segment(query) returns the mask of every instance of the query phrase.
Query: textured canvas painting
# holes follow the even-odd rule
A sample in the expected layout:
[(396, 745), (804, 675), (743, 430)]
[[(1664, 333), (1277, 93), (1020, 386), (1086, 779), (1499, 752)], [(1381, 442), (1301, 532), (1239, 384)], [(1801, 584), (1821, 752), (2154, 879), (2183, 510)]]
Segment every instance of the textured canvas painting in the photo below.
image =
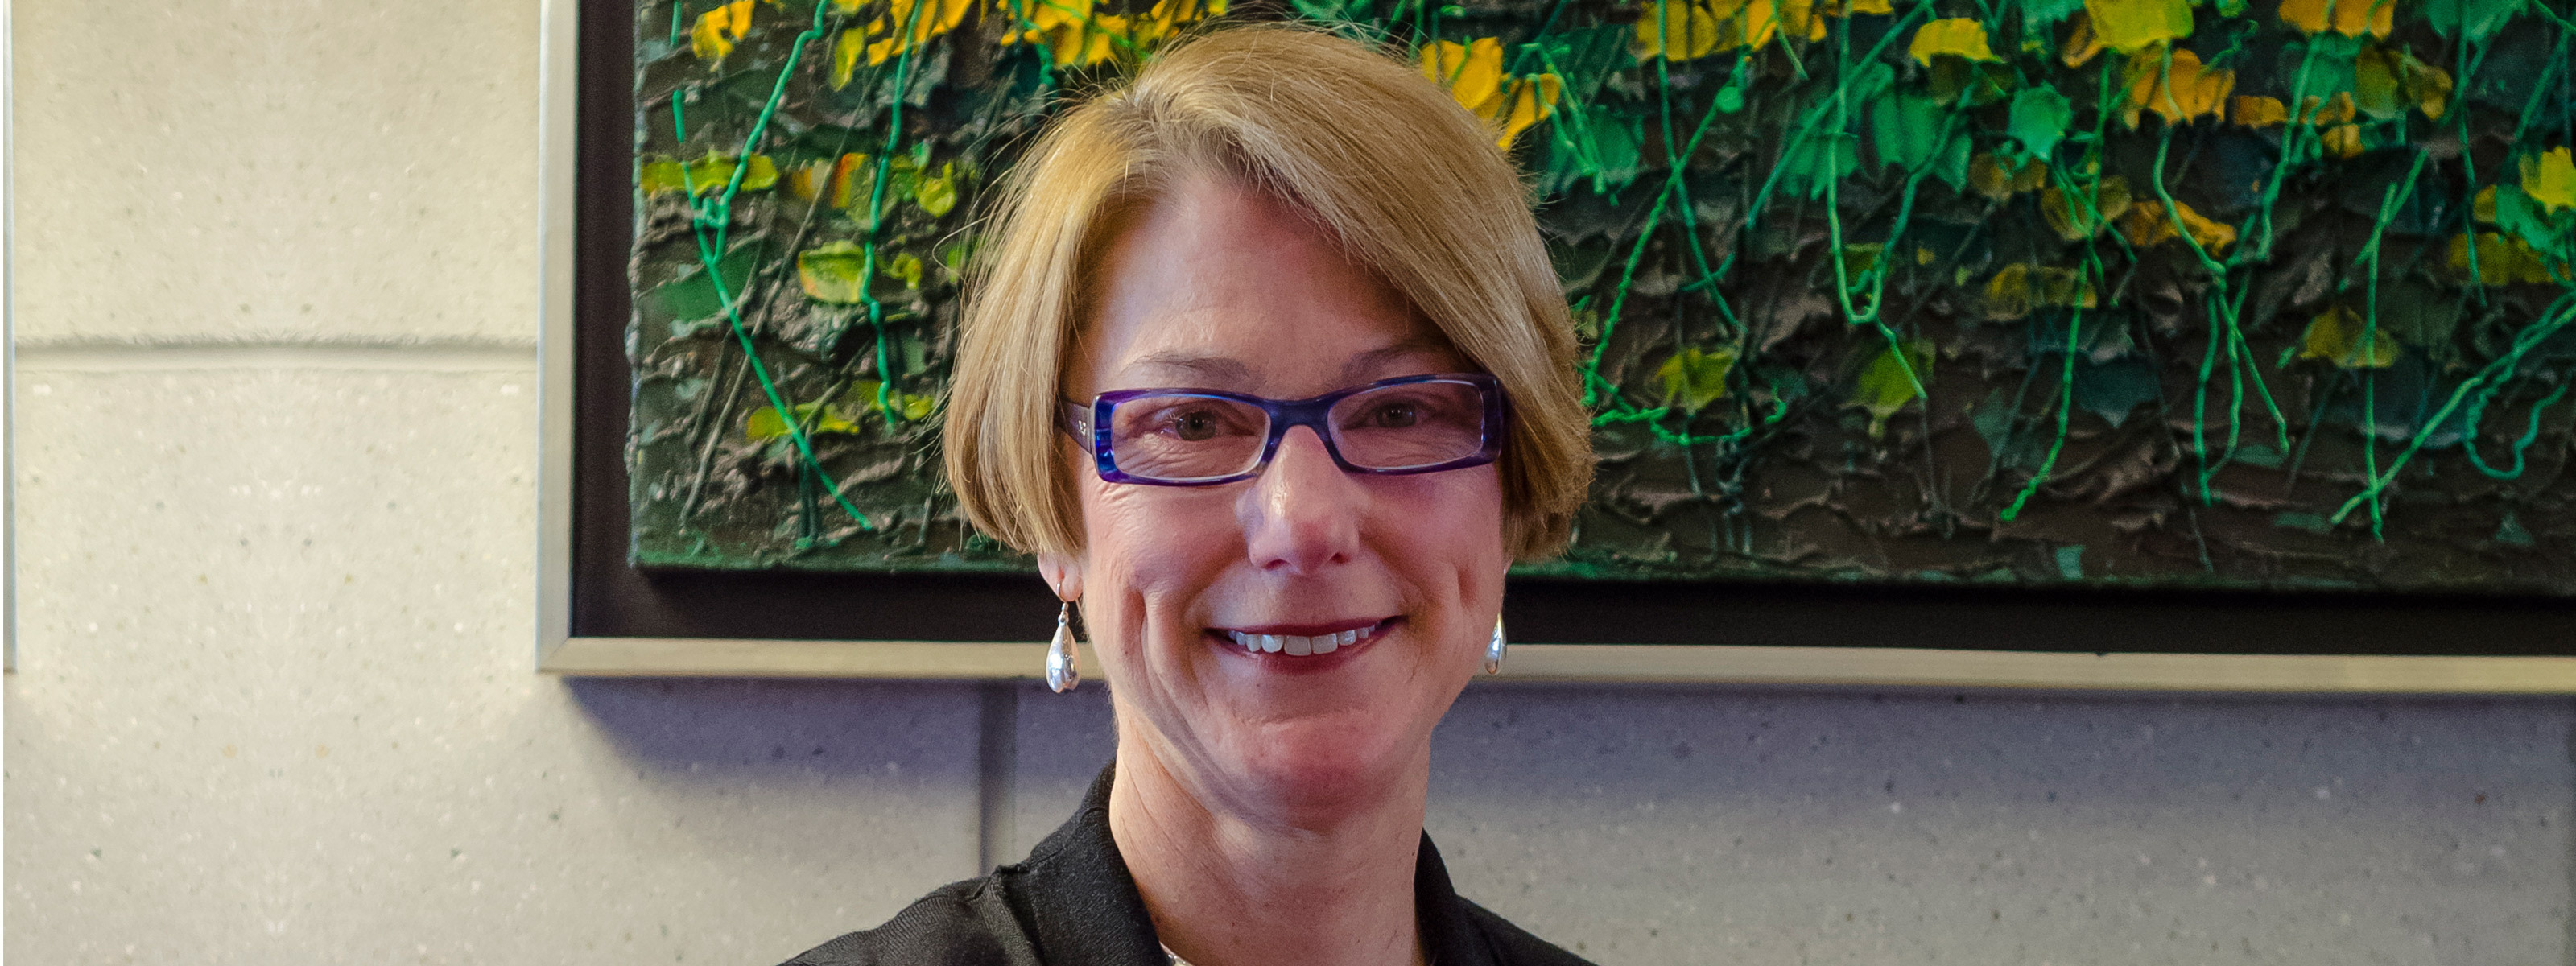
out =
[(966, 528), (941, 480), (937, 422), (956, 329), (960, 271), (976, 258), (985, 193), (1050, 112), (1212, 21), (1303, 19), (1388, 45), (1483, 120), (1528, 175), (1579, 332), (1600, 473), (1566, 556), (1523, 571), (1565, 576), (2576, 593), (2576, 162), (2576, 26), (2566, 0), (1401, 0), (740, 0), (637, 5), (630, 476), (633, 562), (646, 567), (933, 571), (1020, 569), (1028, 562)]

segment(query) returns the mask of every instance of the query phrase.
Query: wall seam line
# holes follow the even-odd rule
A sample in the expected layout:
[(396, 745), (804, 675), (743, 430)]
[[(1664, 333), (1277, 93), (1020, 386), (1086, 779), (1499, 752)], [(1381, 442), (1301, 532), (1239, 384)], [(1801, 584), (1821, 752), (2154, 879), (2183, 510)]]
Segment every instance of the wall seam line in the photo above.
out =
[(16, 366), (19, 372), (103, 372), (277, 369), (429, 371), (523, 371), (533, 374), (539, 362), (536, 348), (524, 345), (456, 343), (392, 344), (201, 343), (142, 345), (85, 344), (21, 345), (16, 348)]
[(969, 877), (980, 876), (1013, 858), (1017, 755), (1017, 710), (1020, 688), (1016, 682), (998, 681), (985, 683), (979, 688), (978, 795), (977, 867)]

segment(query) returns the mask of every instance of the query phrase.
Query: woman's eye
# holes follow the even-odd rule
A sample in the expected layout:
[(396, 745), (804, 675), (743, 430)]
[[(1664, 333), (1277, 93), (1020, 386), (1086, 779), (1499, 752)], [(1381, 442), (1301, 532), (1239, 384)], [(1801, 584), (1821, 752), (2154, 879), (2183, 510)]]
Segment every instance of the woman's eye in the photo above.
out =
[(1217, 422), (1210, 414), (1203, 412), (1191, 412), (1181, 414), (1172, 421), (1172, 431), (1183, 440), (1202, 440), (1211, 438), (1216, 434)]
[(1158, 420), (1160, 432), (1178, 440), (1191, 442), (1210, 440), (1226, 432), (1230, 421), (1225, 413), (1204, 408), (1166, 410)]
[(1374, 407), (1368, 419), (1369, 428), (1394, 429), (1408, 428), (1416, 424), (1420, 415), (1416, 406), (1409, 402), (1393, 402)]
[(1344, 430), (1403, 430), (1432, 425), (1446, 420), (1451, 407), (1443, 400), (1423, 394), (1390, 392), (1381, 397), (1368, 400), (1339, 417)]

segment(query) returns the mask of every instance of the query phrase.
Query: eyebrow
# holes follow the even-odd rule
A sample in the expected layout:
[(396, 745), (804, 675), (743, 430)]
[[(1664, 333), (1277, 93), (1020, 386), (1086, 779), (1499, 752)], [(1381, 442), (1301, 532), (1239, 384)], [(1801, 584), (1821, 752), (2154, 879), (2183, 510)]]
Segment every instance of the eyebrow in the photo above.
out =
[(1368, 380), (1373, 375), (1380, 374), (1387, 365), (1409, 355), (1440, 352), (1450, 348), (1445, 340), (1416, 334), (1388, 346), (1359, 354), (1346, 363), (1341, 374), (1345, 383), (1354, 384)]
[(1244, 364), (1231, 358), (1202, 355), (1173, 350), (1165, 350), (1148, 354), (1129, 364), (1127, 370), (1147, 369), (1164, 370), (1185, 374), (1187, 378), (1202, 380), (1204, 388), (1229, 389), (1248, 387), (1253, 383), (1252, 373)]
[[(1131, 372), (1142, 369), (1155, 370), (1195, 381), (1193, 385), (1203, 388), (1241, 390), (1256, 388), (1258, 381), (1249, 366), (1233, 358), (1200, 354), (1179, 350), (1165, 350), (1147, 354), (1124, 367)], [(1416, 334), (1390, 345), (1358, 354), (1344, 364), (1341, 377), (1346, 384), (1356, 384), (1381, 375), (1386, 368), (1410, 355), (1439, 352), (1447, 349), (1446, 341)]]

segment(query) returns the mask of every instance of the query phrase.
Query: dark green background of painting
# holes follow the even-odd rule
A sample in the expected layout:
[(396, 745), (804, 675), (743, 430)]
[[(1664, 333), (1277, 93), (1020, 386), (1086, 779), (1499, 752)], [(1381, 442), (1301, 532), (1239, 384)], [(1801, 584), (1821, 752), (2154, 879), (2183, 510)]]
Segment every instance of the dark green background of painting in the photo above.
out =
[[(1588, 106), (1578, 135), (1564, 114), (1521, 135), (1514, 151), (1542, 190), (1541, 220), (1592, 352), (1612, 302), (1621, 307), (1595, 371), (1633, 414), (1668, 401), (1658, 369), (1678, 352), (1738, 351), (1721, 397), (1697, 411), (1597, 428), (1600, 474), (1566, 557), (1523, 572), (1602, 578), (1760, 578), (2576, 592), (2576, 481), (2567, 474), (2576, 404), (2542, 411), (2521, 476), (2500, 481), (2470, 465), (2455, 437), (2472, 433), (2499, 467), (2540, 401), (2576, 375), (2576, 329), (2532, 349), (2474, 430), (2448, 419), (2389, 489), (2378, 535), (2366, 511), (2327, 521), (2362, 488), (2366, 463), (2386, 468), (2464, 380), (2536, 325), (2565, 285), (2466, 286), (2443, 271), (2445, 243), (2466, 229), (2473, 187), (2512, 181), (2518, 157), (2571, 141), (2563, 6), (2514, 14), (2479, 40), (2401, 4), (2391, 44), (2435, 65), (2474, 61), (2444, 120), (2363, 118), (2370, 151), (2297, 163), (2281, 175), (2271, 256), (2226, 273), (2250, 357), (2287, 419), (2288, 453), (2256, 401), (2237, 402), (2223, 366), (2197, 408), (2213, 284), (2186, 246), (2095, 245), (2108, 266), (2103, 304), (2074, 326), (2073, 384), (2062, 384), (2072, 317), (2062, 309), (1997, 321), (1979, 292), (2007, 264), (2075, 265), (2083, 248), (2051, 232), (2032, 193), (1997, 200), (1950, 185), (1946, 160), (1908, 166), (1903, 126), (1872, 125), (1869, 103), (1849, 106), (1850, 160), (1831, 201), (1814, 196), (1812, 150), (1775, 178), (1791, 134), (1883, 38), (1890, 97), (1937, 98), (1946, 80), (1905, 57), (1905, 34), (1932, 15), (1985, 18), (2022, 87), (2052, 85), (2069, 99), (2078, 136), (2092, 132), (2101, 61), (2068, 69), (2054, 55), (2078, 6), (1939, 4), (1833, 21), (1829, 39), (1639, 65), (1625, 50), (1637, 4), (1507, 2), (1431, 8), (1236, 9), (1235, 19), (1330, 14), (1367, 22), (1395, 38), (1538, 40)], [(1034, 128), (1051, 98), (1109, 78), (1116, 66), (1042, 73), (1032, 48), (999, 44), (1000, 20), (979, 10), (907, 65), (900, 145), (930, 171), (958, 164), (958, 205), (934, 216), (892, 178), (880, 229), (777, 188), (738, 194), (723, 273), (748, 291), (741, 320), (785, 399), (842, 405), (856, 431), (814, 434), (819, 474), (783, 439), (751, 439), (745, 421), (768, 403), (722, 316), (689, 318), (688, 285), (705, 282), (686, 201), (676, 192), (639, 196), (633, 263), (631, 489), (633, 561), (645, 567), (930, 571), (1025, 569), (1027, 561), (966, 530), (940, 478), (936, 418), (889, 420), (848, 385), (891, 373), (889, 396), (939, 397), (954, 341), (957, 259), (972, 242), (981, 189)], [(718, 70), (670, 40), (671, 5), (638, 5), (638, 159), (734, 154), (758, 118), (811, 6), (766, 7)], [(2270, 178), (2281, 134), (2201, 120), (2174, 129), (2150, 115), (2135, 131), (2109, 120), (2100, 165), (2144, 187), (2165, 147), (2164, 184), (2194, 211), (2241, 226), (2262, 204), (2239, 186)], [(835, 92), (822, 78), (828, 33), (789, 76), (760, 151), (785, 167), (885, 142), (895, 61)], [(1895, 260), (1884, 299), (1893, 332), (1936, 347), (1924, 378), (1930, 393), (1881, 421), (1853, 400), (1884, 389), (1886, 336), (1847, 322), (1834, 293), (1833, 221), (1847, 244), (1885, 239), (1905, 208), (1905, 244), (1933, 257)], [(2180, 45), (2237, 69), (2236, 93), (2286, 97), (2307, 39), (2260, 0), (2236, 16), (2200, 8), (2201, 30)], [(792, 254), (838, 240), (920, 259), (922, 285), (880, 279), (881, 318), (802, 295)], [(2294, 357), (2312, 317), (2369, 290), (2403, 346), (2397, 365), (2367, 372)], [(2009, 88), (2001, 102), (1940, 107), (1978, 155), (2012, 143)], [(1678, 144), (1710, 122), (1667, 198), (1666, 104)], [(2234, 415), (2242, 424), (2236, 455), (2203, 480), (2195, 427), (2217, 461)], [(2001, 516), (2044, 463), (2052, 470), (2015, 520)], [(861, 528), (834, 503), (824, 473), (871, 523)], [(2427, 159), (2402, 205), (2383, 210), (2420, 155)], [(675, 140), (669, 106), (681, 97), (690, 137)], [(2377, 285), (2362, 252), (2379, 237)]]

